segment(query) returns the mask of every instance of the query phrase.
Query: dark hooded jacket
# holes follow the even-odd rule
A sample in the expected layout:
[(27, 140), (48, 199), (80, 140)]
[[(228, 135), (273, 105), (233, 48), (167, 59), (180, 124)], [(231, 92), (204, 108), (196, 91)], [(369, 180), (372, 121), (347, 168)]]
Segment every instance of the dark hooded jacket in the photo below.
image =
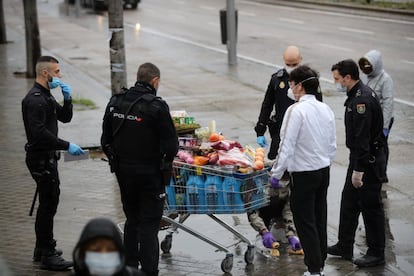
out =
[(96, 218), (91, 220), (90, 220), (84, 228), (82, 232), (79, 240), (73, 251), (74, 275), (81, 276), (90, 276), (89, 272), (84, 261), (85, 253), (83, 247), (91, 240), (99, 237), (103, 237), (108, 238), (113, 240), (119, 250), (120, 255), (121, 259), (121, 263), (120, 267), (118, 271), (114, 276), (123, 276), (136, 275), (141, 276), (146, 275), (142, 272), (140, 272), (134, 268), (128, 267), (125, 264), (125, 255), (121, 237), (115, 224), (111, 220), (104, 218)]

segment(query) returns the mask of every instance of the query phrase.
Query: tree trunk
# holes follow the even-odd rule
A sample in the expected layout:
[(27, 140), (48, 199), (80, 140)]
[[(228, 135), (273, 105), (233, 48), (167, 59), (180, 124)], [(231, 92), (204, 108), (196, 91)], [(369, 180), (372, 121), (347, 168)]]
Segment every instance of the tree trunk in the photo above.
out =
[(3, 6), (3, 0), (0, 0), (0, 44), (4, 44), (7, 43), (7, 39), (6, 32), (5, 22)]
[(109, 26), (109, 30), (111, 34), (110, 45), (110, 54), (111, 76), (111, 87), (112, 95), (122, 92), (122, 88), (127, 86), (126, 75), (125, 52), (124, 39), (123, 16), (123, 10), (122, 1), (116, 0), (109, 0), (108, 11)]
[(24, 12), (25, 27), (26, 41), (26, 63), (27, 67), (26, 76), (29, 78), (34, 78), (36, 74), (35, 73), (35, 67), (37, 59), (41, 56), (40, 36), (39, 31), (38, 23), (37, 12), (36, 0), (23, 0)]

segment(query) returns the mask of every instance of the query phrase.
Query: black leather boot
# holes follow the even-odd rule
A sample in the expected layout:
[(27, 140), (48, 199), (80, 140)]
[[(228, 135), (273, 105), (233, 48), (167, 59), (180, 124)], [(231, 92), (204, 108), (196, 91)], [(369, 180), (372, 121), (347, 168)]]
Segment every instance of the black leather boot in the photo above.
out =
[(327, 248), (327, 253), (331, 255), (338, 256), (339, 256), (347, 260), (352, 261), (353, 255), (353, 248), (351, 247), (349, 248), (345, 248), (338, 243), (336, 244)]
[[(45, 249), (39, 248), (35, 247), (37, 248), (34, 248), (33, 259), (34, 262), (40, 262), (41, 260), (42, 255), (42, 251), (46, 250)], [(59, 256), (61, 256), (63, 253), (61, 249), (59, 248), (55, 248), (55, 253)]]
[(370, 267), (377, 266), (385, 264), (385, 260), (384, 256), (377, 256), (365, 255), (361, 257), (355, 260), (354, 259), (354, 264), (358, 266), (359, 267)]
[(74, 265), (72, 261), (67, 261), (61, 256), (57, 254), (55, 249), (52, 249), (48, 251), (44, 251), (42, 254), (41, 261), (42, 265), (41, 268), (47, 270), (58, 271), (62, 271), (67, 270)]

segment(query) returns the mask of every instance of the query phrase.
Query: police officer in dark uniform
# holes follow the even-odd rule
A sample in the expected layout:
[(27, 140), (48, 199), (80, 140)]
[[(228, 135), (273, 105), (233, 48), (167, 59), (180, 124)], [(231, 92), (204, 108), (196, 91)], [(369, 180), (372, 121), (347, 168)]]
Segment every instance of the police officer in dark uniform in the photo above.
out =
[(352, 261), (355, 234), (358, 224), (358, 216), (362, 213), (366, 230), (366, 240), (368, 249), (365, 255), (353, 261), (358, 267), (367, 267), (385, 264), (384, 254), (385, 242), (385, 221), (383, 205), (381, 197), (382, 179), (385, 175), (385, 154), (383, 146), (385, 141), (383, 130), (383, 117), (381, 107), (377, 96), (374, 91), (360, 81), (359, 76), (358, 65), (352, 60), (343, 60), (332, 66), (333, 77), (338, 90), (348, 93), (345, 103), (345, 116), (346, 146), (350, 149), (349, 165), (344, 187), (342, 193), (338, 239), (338, 243), (328, 248), (328, 254), (339, 256)]
[(103, 121), (103, 131), (101, 139), (102, 148), (110, 160), (111, 169), (115, 172), (120, 188), (122, 204), (126, 217), (124, 232), (124, 240), (126, 252), (126, 265), (137, 267), (141, 263), (141, 269), (148, 275), (158, 275), (159, 249), (158, 231), (163, 211), (165, 192), (165, 185), (169, 184), (172, 162), (178, 150), (178, 137), (166, 102), (156, 95), (160, 80), (160, 70), (151, 63), (144, 63), (138, 68), (137, 81), (134, 86), (125, 92), (112, 97), (106, 109)]
[[(60, 190), (59, 186), (60, 184), (57, 166), (57, 161), (59, 158), (58, 150), (68, 150), (70, 154), (79, 155), (84, 153), (82, 149), (77, 145), (58, 138), (58, 127), (57, 120), (66, 123), (70, 122), (72, 118), (72, 114), (71, 87), (60, 80), (61, 74), (58, 60), (50, 56), (41, 56), (38, 60), (36, 66), (36, 77), (35, 84), (22, 101), (22, 111), (27, 140), (25, 147), (26, 153), (26, 164), (31, 174), (37, 185), (36, 192), (39, 197), (39, 206), (37, 212), (35, 225), (36, 243), (33, 259), (35, 261), (41, 261), (44, 268), (50, 270), (65, 270), (72, 266), (72, 262), (63, 260), (61, 250), (56, 250), (56, 241), (53, 236), (53, 228), (54, 220), (59, 200)], [(63, 106), (58, 103), (49, 90), (60, 86), (64, 97)]]
[(302, 59), (299, 49), (295, 46), (288, 46), (283, 54), (283, 58), (285, 65), (285, 67), (279, 70), (274, 74), (272, 76), (267, 89), (261, 108), (258, 121), (255, 127), (255, 131), (257, 136), (257, 143), (263, 147), (268, 144), (264, 135), (268, 126), (271, 139), (271, 145), (268, 154), (268, 158), (272, 160), (276, 157), (279, 145), (280, 139), (279, 133), (285, 111), (294, 101), (293, 94), (289, 98), (287, 94), (289, 87), (288, 81), (290, 72), (301, 63)]
[[(272, 160), (276, 158), (280, 141), (280, 130), (285, 112), (289, 106), (295, 102), (293, 94), (288, 96), (289, 84), (289, 73), (301, 63), (302, 59), (299, 49), (295, 46), (288, 46), (283, 53), (283, 58), (285, 66), (272, 75), (265, 94), (262, 104), (257, 124), (254, 128), (257, 136), (257, 142), (261, 147), (265, 147), (267, 143), (265, 136), (266, 129), (269, 128), (271, 143), (268, 154), (268, 158)], [(289, 203), (289, 187), (278, 190), (272, 190), (270, 193), (270, 205), (247, 213), (249, 221), (253, 228), (258, 231), (262, 238), (264, 246), (268, 244), (272, 245), (275, 239), (269, 231), (271, 228), (271, 221), (282, 217), (285, 222), (287, 236), (296, 236), (296, 230), (294, 226)]]

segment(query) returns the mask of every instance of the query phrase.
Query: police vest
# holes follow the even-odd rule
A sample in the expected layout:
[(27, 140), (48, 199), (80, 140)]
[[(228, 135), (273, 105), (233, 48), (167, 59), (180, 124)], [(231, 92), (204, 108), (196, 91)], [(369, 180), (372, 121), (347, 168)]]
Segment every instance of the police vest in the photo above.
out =
[(162, 107), (161, 103), (162, 99), (148, 92), (137, 98), (135, 93), (126, 92), (118, 96), (113, 106), (112, 117), (112, 122), (114, 142), (113, 141), (114, 150), (119, 161), (123, 162), (139, 164), (145, 166), (159, 166), (161, 158), (160, 153), (159, 128), (158, 130), (159, 111)]

